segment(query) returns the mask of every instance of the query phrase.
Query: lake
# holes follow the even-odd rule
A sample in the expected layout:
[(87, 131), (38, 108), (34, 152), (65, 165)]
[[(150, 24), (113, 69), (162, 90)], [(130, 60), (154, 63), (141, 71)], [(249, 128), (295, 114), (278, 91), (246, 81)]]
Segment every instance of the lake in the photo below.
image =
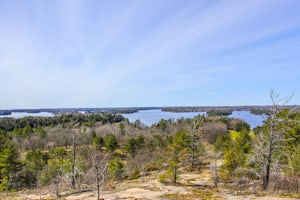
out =
[[(127, 114), (121, 114), (125, 117), (128, 118), (130, 122), (133, 122), (139, 119), (141, 122), (148, 126), (150, 126), (155, 123), (159, 122), (162, 119), (172, 119), (176, 120), (183, 117), (184, 118), (192, 118), (200, 114), (206, 114), (206, 112), (178, 112), (180, 113), (172, 112), (164, 112), (160, 110), (162, 109), (157, 109), (153, 110), (141, 110), (135, 113)], [(251, 129), (256, 127), (257, 126), (261, 126), (266, 118), (264, 115), (255, 115), (250, 113), (250, 111), (233, 111), (231, 115), (228, 116), (228, 117), (241, 119), (250, 124), (251, 128)]]
[(249, 111), (233, 111), (231, 115), (230, 115), (227, 117), (234, 118), (235, 118), (243, 120), (249, 124), (250, 124), (251, 129), (255, 128), (255, 127), (263, 125), (264, 120), (268, 119), (266, 115), (255, 115), (253, 114)]
[[(160, 110), (162, 109), (152, 109), (150, 110), (139, 110), (138, 112), (127, 114), (121, 114), (125, 117), (128, 118), (130, 122), (135, 122), (133, 121), (139, 120), (146, 125), (149, 126), (160, 121), (162, 119), (166, 119), (164, 120), (171, 119), (176, 120), (182, 118), (192, 118), (200, 114), (202, 115), (207, 113), (205, 112), (177, 112), (179, 113), (173, 112), (164, 112)], [(266, 116), (264, 115), (255, 115), (250, 113), (250, 111), (233, 111), (231, 115), (228, 116), (228, 117), (241, 119), (250, 124), (251, 128), (255, 128), (257, 126), (261, 126), (266, 118)], [(49, 112), (32, 113), (22, 112), (12, 112), (12, 114), (10, 115), (4, 115), (0, 116), (1, 117), (5, 117), (20, 118), (28, 116), (39, 117), (51, 117), (55, 116), (55, 115)]]
[(141, 122), (148, 126), (150, 126), (155, 123), (159, 122), (161, 119), (165, 119), (165, 120), (169, 119), (173, 119), (176, 120), (183, 117), (186, 118), (192, 118), (198, 115), (199, 114), (205, 114), (205, 112), (182, 112), (178, 113), (174, 112), (164, 112), (160, 110), (162, 109), (156, 109), (152, 110), (139, 110), (138, 112), (127, 114), (121, 114), (125, 117), (128, 118), (130, 122), (133, 122), (139, 119)]
[(2, 117), (20, 118), (27, 117), (27, 116), (38, 117), (51, 117), (56, 116), (53, 113), (47, 112), (32, 113), (22, 112), (12, 112), (12, 114), (10, 115), (0, 115), (0, 119)]

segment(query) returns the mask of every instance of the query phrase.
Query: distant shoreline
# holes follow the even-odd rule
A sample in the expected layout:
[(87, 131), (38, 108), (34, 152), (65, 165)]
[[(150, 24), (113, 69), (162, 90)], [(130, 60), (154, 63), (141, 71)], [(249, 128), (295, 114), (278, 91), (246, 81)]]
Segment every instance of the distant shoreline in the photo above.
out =
[[(128, 107), (106, 108), (54, 108), (32, 109), (18, 109), (0, 110), (0, 115), (5, 116), (11, 115), (11, 113), (16, 112), (34, 113), (47, 112), (54, 114), (77, 113), (81, 112), (86, 113), (97, 113), (106, 112), (122, 114), (128, 114), (137, 112), (141, 110), (147, 110), (160, 109), (164, 112), (178, 112), (176, 113), (185, 112), (207, 112), (211, 110), (232, 111), (239, 111), (243, 110), (248, 111), (262, 111), (269, 110), (273, 107), (270, 105), (263, 106), (184, 106), (162, 107)], [(280, 106), (280, 108), (289, 108), (289, 109), (297, 107), (297, 105), (287, 105), (285, 106)]]

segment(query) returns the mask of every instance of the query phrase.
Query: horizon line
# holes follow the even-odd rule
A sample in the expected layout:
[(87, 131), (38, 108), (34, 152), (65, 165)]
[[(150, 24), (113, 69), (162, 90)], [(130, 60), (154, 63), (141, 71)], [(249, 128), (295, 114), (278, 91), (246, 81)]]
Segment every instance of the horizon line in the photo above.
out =
[[(18, 108), (4, 109), (0, 109), (0, 111), (7, 111), (26, 110), (68, 110), (77, 109), (75, 110), (86, 109), (142, 109), (161, 108), (198, 108), (217, 107), (215, 108), (222, 107), (264, 107), (268, 107), (272, 106), (271, 104), (269, 105), (214, 105), (194, 106), (123, 106), (103, 107), (64, 107), (42, 108)], [(300, 105), (295, 104), (293, 105), (287, 104), (289, 105), (278, 105), (280, 106), (287, 107), (300, 106)]]

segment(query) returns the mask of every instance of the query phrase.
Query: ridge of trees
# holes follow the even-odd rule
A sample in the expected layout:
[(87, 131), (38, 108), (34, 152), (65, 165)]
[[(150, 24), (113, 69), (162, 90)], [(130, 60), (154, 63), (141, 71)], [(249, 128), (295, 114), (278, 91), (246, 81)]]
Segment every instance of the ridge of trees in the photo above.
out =
[(122, 115), (107, 113), (82, 114), (78, 113), (75, 113), (71, 114), (67, 114), (59, 115), (52, 117), (32, 117), (30, 116), (22, 118), (14, 119), (16, 118), (0, 118), (0, 129), (4, 130), (5, 131), (11, 131), (15, 129), (16, 128), (24, 128), (27, 126), (33, 129), (33, 128), (51, 126), (55, 126), (60, 125), (64, 126), (68, 124), (84, 124), (89, 127), (94, 125), (96, 122), (100, 122), (103, 124), (120, 122), (125, 120), (125, 119)]

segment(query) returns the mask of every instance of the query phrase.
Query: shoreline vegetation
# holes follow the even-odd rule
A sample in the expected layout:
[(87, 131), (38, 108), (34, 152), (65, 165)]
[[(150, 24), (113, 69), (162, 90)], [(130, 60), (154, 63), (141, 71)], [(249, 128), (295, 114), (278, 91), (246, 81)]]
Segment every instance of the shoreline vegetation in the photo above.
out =
[[(272, 106), (268, 105), (263, 106), (185, 106), (163, 107), (131, 107), (109, 108), (54, 108), (32, 109), (18, 109), (0, 110), (0, 115), (10, 115), (14, 112), (37, 113), (43, 112), (47, 112), (51, 113), (55, 115), (64, 114), (72, 114), (81, 112), (86, 113), (104, 113), (102, 112), (117, 114), (129, 114), (137, 112), (141, 110), (147, 110), (160, 109), (164, 112), (173, 112), (177, 113), (184, 112), (210, 112), (215, 115), (230, 115), (232, 111), (249, 111), (253, 114), (259, 115), (264, 114), (268, 115)], [(292, 109), (299, 106), (295, 105), (286, 105), (278, 107), (281, 109), (287, 108)]]

